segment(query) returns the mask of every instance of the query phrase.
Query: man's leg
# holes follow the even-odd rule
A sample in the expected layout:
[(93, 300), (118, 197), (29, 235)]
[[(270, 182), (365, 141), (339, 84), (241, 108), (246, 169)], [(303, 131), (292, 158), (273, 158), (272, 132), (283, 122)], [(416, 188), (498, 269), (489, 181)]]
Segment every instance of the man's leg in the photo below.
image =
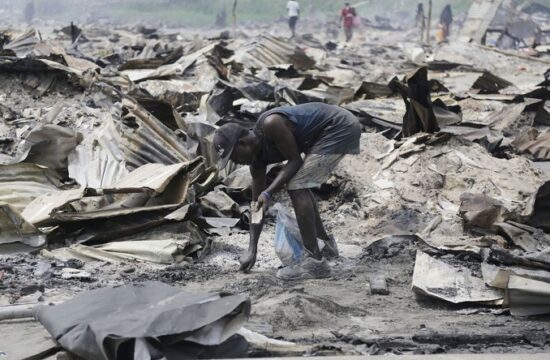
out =
[(325, 244), (325, 247), (322, 252), (323, 256), (328, 258), (339, 257), (338, 247), (334, 238), (330, 236), (326, 230), (322, 221), (320, 215), (318, 208), (317, 202), (311, 190), (309, 190), (309, 194), (313, 203), (315, 212), (315, 218), (317, 238), (323, 240)]
[(317, 203), (312, 191), (308, 190), (309, 195), (311, 199), (312, 203), (314, 207), (315, 217), (316, 233), (317, 237), (325, 241), (329, 241), (330, 240), (320, 216)]
[(321, 259), (322, 256), (317, 243), (316, 218), (315, 211), (315, 207), (311, 197), (310, 196), (310, 189), (297, 189), (288, 191), (291, 198), (296, 217), (302, 238), (305, 247), (315, 259)]

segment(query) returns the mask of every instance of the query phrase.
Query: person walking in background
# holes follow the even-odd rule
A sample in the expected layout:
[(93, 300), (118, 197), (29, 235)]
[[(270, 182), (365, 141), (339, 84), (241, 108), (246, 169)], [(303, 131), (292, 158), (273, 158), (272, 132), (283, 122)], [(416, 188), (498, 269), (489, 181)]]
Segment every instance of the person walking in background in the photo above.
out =
[(344, 7), (341, 11), (340, 23), (341, 22), (343, 22), (343, 25), (345, 33), (346, 38), (346, 42), (350, 41), (353, 35), (353, 33), (354, 21), (356, 16), (356, 12), (354, 8), (350, 6), (350, 2), (346, 2)]
[(425, 26), (425, 15), (424, 10), (423, 3), (419, 3), (417, 6), (417, 8), (415, 20), (415, 25), (417, 28), (421, 28)]
[(450, 34), (450, 29), (453, 19), (452, 11), (451, 9), (451, 5), (447, 4), (444, 8), (440, 16), (440, 23), (439, 21), (442, 31), (442, 41), (447, 41)]
[(289, 27), (292, 33), (292, 37), (290, 38), (295, 38), (295, 33), (296, 25), (298, 21), (300, 13), (300, 6), (298, 2), (298, 1), (293, 0), (289, 0), (287, 4), (287, 8), (289, 17)]

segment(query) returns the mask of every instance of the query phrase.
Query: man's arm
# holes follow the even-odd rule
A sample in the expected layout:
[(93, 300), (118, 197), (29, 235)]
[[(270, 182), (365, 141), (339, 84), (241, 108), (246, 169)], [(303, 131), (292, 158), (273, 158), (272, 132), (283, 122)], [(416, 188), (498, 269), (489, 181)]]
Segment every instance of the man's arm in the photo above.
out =
[[(247, 253), (242, 258), (239, 270), (246, 272), (249, 272), (254, 265), (256, 260), (258, 241), (263, 228), (263, 216), (262, 221), (258, 224), (250, 223), (250, 232), (249, 247)], [(266, 179), (266, 166), (254, 166), (250, 165), (250, 170), (252, 178), (252, 198), (255, 202), (265, 187)], [(251, 209), (253, 212), (255, 209)]]
[[(288, 161), (282, 170), (275, 179), (265, 191), (271, 195), (281, 189), (299, 170), (303, 163), (298, 147), (293, 134), (287, 125), (285, 119), (279, 115), (271, 115), (265, 120), (264, 127), (264, 133), (267, 138), (273, 142), (281, 154)], [(270, 200), (268, 199), (263, 199), (264, 195), (260, 195), (258, 199), (258, 204), (267, 207), (267, 201), (261, 201), (264, 200)]]

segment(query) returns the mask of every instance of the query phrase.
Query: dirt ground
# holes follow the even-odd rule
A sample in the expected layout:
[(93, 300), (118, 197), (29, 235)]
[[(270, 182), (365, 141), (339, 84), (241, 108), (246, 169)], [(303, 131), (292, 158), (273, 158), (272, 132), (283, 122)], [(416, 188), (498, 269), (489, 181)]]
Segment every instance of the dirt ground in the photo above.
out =
[[(415, 294), (411, 289), (415, 255), (420, 246), (409, 238), (389, 248), (376, 246), (366, 251), (367, 247), (379, 238), (368, 234), (364, 225), (367, 215), (357, 200), (360, 194), (371, 190), (367, 184), (361, 183), (365, 169), (355, 172), (345, 163), (369, 156), (369, 148), (364, 146), (362, 154), (354, 159), (345, 159), (337, 174), (341, 188), (327, 200), (319, 199), (322, 216), (330, 232), (336, 236), (342, 257), (331, 262), (332, 275), (329, 279), (286, 282), (275, 278), (276, 270), (281, 265), (274, 251), (274, 218), (266, 228), (261, 237), (257, 264), (249, 275), (238, 272), (239, 257), (246, 249), (249, 236), (244, 232), (214, 238), (209, 254), (196, 264), (163, 266), (132, 262), (119, 265), (104, 263), (73, 264), (88, 271), (92, 276), (86, 280), (64, 280), (54, 271), (43, 280), (37, 277), (36, 270), (44, 259), (33, 255), (15, 255), (1, 260), (0, 268), (4, 275), (2, 301), (22, 303), (41, 297), (46, 301), (60, 301), (86, 289), (157, 280), (192, 291), (241, 292), (248, 294), (252, 301), (252, 315), (247, 327), (264, 335), (312, 346), (312, 354), (326, 355), (339, 354), (393, 354), (541, 352), (550, 350), (545, 340), (550, 329), (549, 317), (539, 317), (535, 319), (515, 318), (501, 308), (471, 305), (454, 306)], [(387, 277), (390, 295), (372, 295), (369, 289), (369, 276), (376, 273)], [(396, 219), (396, 223), (406, 223), (411, 234), (423, 227), (422, 215), (409, 210), (402, 213), (407, 219)], [(14, 323), (0, 323), (0, 332), (30, 326), (27, 322)], [(277, 199), (288, 205), (289, 199), (282, 193)], [(470, 261), (471, 269), (479, 268), (479, 261)], [(356, 191), (355, 197), (343, 193)], [(461, 259), (463, 264), (468, 262), (468, 257)], [(447, 256), (449, 262), (454, 256)], [(26, 294), (26, 298), (17, 298)]]

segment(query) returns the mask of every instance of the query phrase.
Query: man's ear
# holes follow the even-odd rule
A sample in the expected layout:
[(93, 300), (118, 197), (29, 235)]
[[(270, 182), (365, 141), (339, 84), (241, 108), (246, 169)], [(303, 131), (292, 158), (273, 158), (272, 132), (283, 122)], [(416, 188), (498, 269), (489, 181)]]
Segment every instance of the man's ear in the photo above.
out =
[(237, 143), (238, 144), (242, 146), (246, 146), (250, 143), (249, 140), (249, 134), (247, 134), (239, 139)]

